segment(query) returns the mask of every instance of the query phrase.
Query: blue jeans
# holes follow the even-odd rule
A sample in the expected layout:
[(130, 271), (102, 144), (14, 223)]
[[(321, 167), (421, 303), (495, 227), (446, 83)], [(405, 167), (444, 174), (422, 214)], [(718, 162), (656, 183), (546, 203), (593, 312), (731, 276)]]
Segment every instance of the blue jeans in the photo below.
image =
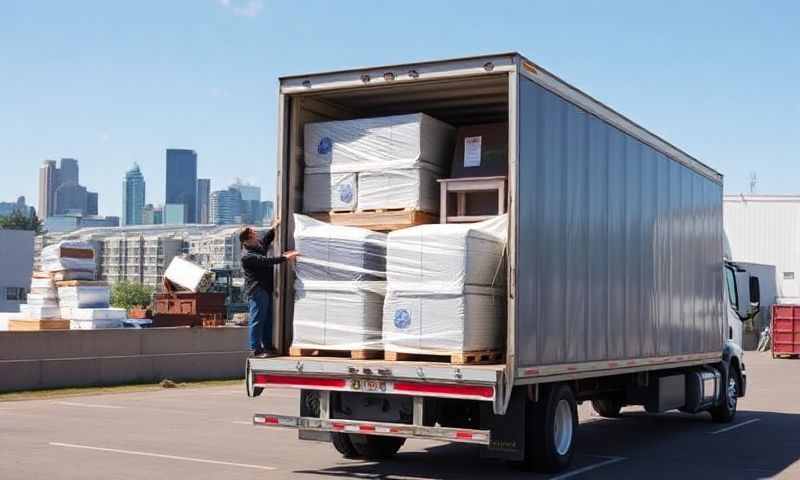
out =
[(257, 352), (261, 352), (272, 349), (272, 296), (262, 289), (257, 286), (248, 300), (249, 306), (249, 346), (251, 351)]

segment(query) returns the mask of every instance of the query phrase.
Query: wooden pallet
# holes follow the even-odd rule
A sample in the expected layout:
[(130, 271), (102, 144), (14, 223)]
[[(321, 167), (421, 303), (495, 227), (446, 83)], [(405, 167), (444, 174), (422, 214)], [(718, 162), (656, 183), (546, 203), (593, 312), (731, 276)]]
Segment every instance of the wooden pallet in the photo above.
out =
[(8, 331), (32, 331), (55, 330), (70, 330), (70, 320), (54, 319), (34, 320), (28, 319), (23, 320), (9, 320), (8, 325)]
[(458, 365), (485, 364), (495, 364), (504, 362), (504, 356), (503, 352), (494, 350), (484, 350), (486, 351), (455, 352), (444, 354), (423, 354), (388, 351), (385, 352), (385, 360), (390, 361), (417, 361), (440, 362), (447, 362)]
[(319, 349), (312, 348), (290, 347), (289, 354), (292, 357), (305, 357), (309, 356), (314, 357), (330, 357), (349, 358), (357, 360), (379, 359), (383, 357), (384, 352), (380, 350), (341, 350)]
[(377, 231), (391, 231), (418, 225), (436, 223), (440, 222), (438, 216), (430, 213), (412, 209), (378, 209), (374, 210), (346, 211), (336, 211), (308, 214), (318, 220), (335, 225), (350, 226), (365, 228)]
[(109, 287), (109, 283), (104, 281), (90, 280), (67, 280), (63, 281), (56, 281), (55, 284), (58, 287)]

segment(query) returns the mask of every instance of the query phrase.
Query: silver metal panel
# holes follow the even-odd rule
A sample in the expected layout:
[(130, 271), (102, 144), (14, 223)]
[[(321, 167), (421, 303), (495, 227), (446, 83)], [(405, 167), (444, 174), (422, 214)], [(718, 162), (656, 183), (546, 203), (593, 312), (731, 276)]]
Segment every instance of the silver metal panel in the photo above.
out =
[(721, 185), (704, 176), (526, 78), (521, 78), (519, 93), (519, 148), (516, 352), (519, 368), (718, 352), (722, 346), (722, 250)]

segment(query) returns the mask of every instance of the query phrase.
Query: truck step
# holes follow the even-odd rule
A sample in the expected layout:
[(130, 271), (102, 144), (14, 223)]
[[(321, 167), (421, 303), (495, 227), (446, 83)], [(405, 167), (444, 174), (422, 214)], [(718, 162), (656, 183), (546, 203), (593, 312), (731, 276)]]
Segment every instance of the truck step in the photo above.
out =
[(296, 347), (290, 347), (289, 354), (292, 357), (327, 357), (350, 358), (354, 360), (360, 360), (379, 359), (383, 357), (383, 351), (379, 350), (338, 350)]
[(462, 365), (475, 364), (491, 364), (502, 363), (504, 359), (504, 355), (502, 351), (492, 350), (485, 350), (483, 351), (457, 352), (438, 354), (423, 354), (402, 352), (388, 351), (385, 352), (385, 360), (390, 361), (417, 361), (440, 362), (448, 362), (452, 364)]
[(343, 211), (336, 211), (308, 214), (318, 220), (336, 225), (360, 227), (378, 231), (391, 231), (418, 225), (435, 223), (439, 223), (439, 216), (419, 210), (409, 209), (385, 209), (381, 210)]

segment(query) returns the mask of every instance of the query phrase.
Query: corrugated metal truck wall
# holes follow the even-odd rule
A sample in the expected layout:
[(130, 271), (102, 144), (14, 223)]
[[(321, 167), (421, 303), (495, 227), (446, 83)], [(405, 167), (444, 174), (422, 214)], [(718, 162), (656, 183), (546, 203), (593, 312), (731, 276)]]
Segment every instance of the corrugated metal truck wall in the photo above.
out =
[(521, 78), (519, 93), (519, 149), (516, 347), (519, 367), (714, 352), (721, 351), (723, 341), (722, 230), (722, 186), (672, 159), (529, 80)]

